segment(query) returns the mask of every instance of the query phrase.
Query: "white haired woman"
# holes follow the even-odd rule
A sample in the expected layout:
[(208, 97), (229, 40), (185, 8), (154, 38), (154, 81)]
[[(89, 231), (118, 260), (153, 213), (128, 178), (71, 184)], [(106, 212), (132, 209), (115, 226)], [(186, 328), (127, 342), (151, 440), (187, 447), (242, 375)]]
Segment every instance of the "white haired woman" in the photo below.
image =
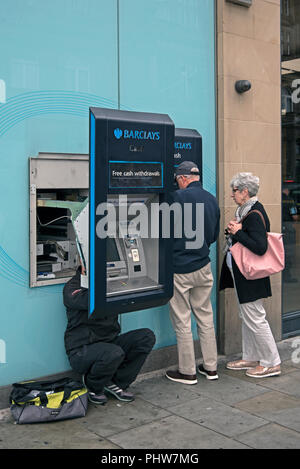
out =
[[(227, 240), (226, 252), (222, 268), (220, 280), (220, 290), (230, 287), (235, 287), (242, 321), (242, 359), (227, 363), (226, 368), (233, 370), (246, 370), (247, 375), (254, 378), (261, 378), (279, 375), (281, 371), (280, 366), (281, 362), (276, 344), (266, 317), (266, 312), (263, 305), (263, 299), (272, 295), (269, 277), (255, 280), (247, 280), (240, 272), (229, 250), (230, 246), (239, 242), (258, 255), (263, 255), (267, 249), (267, 231), (271, 231), (269, 219), (263, 206), (256, 197), (259, 187), (259, 178), (250, 173), (240, 173), (233, 177), (230, 183), (233, 199), (238, 206), (234, 219), (230, 221), (225, 232)], [(267, 227), (265, 227), (259, 213), (250, 213), (254, 210), (260, 211), (264, 218)], [(246, 214), (247, 218), (243, 220)]]

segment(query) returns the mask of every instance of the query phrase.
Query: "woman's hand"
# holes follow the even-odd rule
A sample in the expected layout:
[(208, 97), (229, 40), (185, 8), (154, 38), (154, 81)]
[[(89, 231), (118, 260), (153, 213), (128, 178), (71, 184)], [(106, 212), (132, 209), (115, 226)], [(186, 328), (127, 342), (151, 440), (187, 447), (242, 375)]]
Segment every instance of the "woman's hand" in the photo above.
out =
[(242, 224), (235, 221), (236, 220), (232, 220), (228, 223), (227, 230), (230, 233), (228, 234), (235, 235), (236, 233), (236, 232), (242, 229)]

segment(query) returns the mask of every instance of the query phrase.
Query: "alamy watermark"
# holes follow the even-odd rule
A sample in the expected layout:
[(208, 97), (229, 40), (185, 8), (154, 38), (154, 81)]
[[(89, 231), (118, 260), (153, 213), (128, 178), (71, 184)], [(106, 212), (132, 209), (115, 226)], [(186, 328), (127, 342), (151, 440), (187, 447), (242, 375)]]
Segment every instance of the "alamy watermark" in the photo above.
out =
[(0, 79), (0, 103), (6, 103), (6, 84), (4, 80), (2, 79)]
[(300, 103), (300, 79), (293, 79), (291, 87), (296, 89), (292, 92), (291, 97), (293, 103), (296, 104)]
[(296, 338), (292, 343), (292, 348), (295, 349), (292, 353), (291, 359), (292, 363), (297, 364), (299, 364), (300, 362), (300, 338)]
[(2, 339), (0, 339), (0, 365), (2, 362), (2, 364), (6, 363), (6, 344), (4, 340)]
[[(130, 203), (126, 195), (119, 195), (118, 204), (108, 202), (100, 203), (96, 209), (96, 216), (102, 216), (96, 225), (96, 234), (98, 238), (103, 239), (108, 237), (118, 237), (118, 233), (122, 232), (122, 236), (128, 236), (137, 235), (143, 238), (169, 238), (173, 235), (177, 239), (183, 238), (186, 240), (185, 245), (185, 249), (199, 249), (203, 246), (204, 240), (204, 203), (187, 203), (181, 204), (177, 202), (170, 204), (164, 202), (147, 204), (139, 202)], [(157, 222), (161, 216), (161, 223)]]

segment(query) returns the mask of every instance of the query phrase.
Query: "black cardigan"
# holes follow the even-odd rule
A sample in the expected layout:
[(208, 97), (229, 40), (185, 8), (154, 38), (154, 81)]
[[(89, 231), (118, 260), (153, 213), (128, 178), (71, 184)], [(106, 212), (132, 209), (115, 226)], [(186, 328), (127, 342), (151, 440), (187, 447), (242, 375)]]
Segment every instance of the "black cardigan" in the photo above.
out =
[[(253, 210), (258, 210), (263, 214), (266, 224), (266, 229), (265, 227), (259, 214), (255, 213), (249, 215), (243, 223), (242, 229), (240, 230), (232, 237), (233, 241), (233, 245), (237, 242), (239, 242), (258, 255), (263, 255), (267, 249), (267, 235), (266, 230), (270, 232), (270, 224), (269, 219), (262, 204), (260, 202), (256, 202), (251, 209), (249, 213)], [(232, 256), (232, 267), (238, 296), (240, 304), (256, 301), (256, 300), (272, 296), (270, 281), (270, 277), (254, 280), (248, 280), (241, 274)], [(222, 267), (221, 272), (219, 289), (234, 288), (232, 276), (226, 262), (226, 256), (225, 256)]]

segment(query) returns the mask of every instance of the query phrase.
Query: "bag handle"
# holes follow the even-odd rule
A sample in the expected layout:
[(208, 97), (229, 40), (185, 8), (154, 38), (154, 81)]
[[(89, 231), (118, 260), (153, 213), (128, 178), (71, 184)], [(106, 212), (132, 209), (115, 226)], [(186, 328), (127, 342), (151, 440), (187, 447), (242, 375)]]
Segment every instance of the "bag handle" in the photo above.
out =
[(41, 391), (39, 393), (34, 396), (26, 395), (23, 397), (19, 397), (19, 402), (15, 401), (15, 398), (12, 396), (10, 396), (10, 402), (11, 404), (13, 400), (15, 404), (16, 405), (22, 405), (18, 403), (21, 402), (26, 404), (26, 403), (31, 401), (36, 398), (39, 398), (42, 406), (46, 407), (48, 403), (48, 398), (45, 392)]
[(72, 392), (74, 389), (74, 383), (72, 382), (65, 386), (64, 393), (63, 397), (60, 404), (62, 406), (67, 400), (70, 396)]
[(263, 222), (264, 226), (267, 232), (266, 225), (266, 223), (264, 218), (262, 214), (259, 210), (252, 210), (248, 212), (249, 213), (245, 215), (241, 221), (241, 223), (252, 213), (258, 213), (260, 216)]
[(45, 381), (34, 381), (22, 383), (13, 383), (13, 389), (10, 396), (10, 402), (15, 401), (15, 402), (19, 401), (26, 402), (32, 400), (32, 396), (28, 395), (33, 390), (37, 391), (35, 397), (39, 397), (42, 405), (47, 405), (48, 401), (47, 395), (47, 391), (56, 392), (59, 388), (63, 388), (64, 393), (62, 398), (61, 405), (69, 398), (73, 390), (80, 388), (80, 383), (76, 382), (69, 378), (63, 378), (55, 382)]
[(35, 390), (46, 391), (46, 392), (51, 390), (53, 391), (59, 388), (63, 387), (71, 382), (74, 383), (72, 382), (74, 381), (67, 377), (54, 381), (55, 382), (49, 381), (29, 381), (25, 382), (15, 383), (12, 386), (17, 389), (25, 390), (29, 391), (34, 389)]

